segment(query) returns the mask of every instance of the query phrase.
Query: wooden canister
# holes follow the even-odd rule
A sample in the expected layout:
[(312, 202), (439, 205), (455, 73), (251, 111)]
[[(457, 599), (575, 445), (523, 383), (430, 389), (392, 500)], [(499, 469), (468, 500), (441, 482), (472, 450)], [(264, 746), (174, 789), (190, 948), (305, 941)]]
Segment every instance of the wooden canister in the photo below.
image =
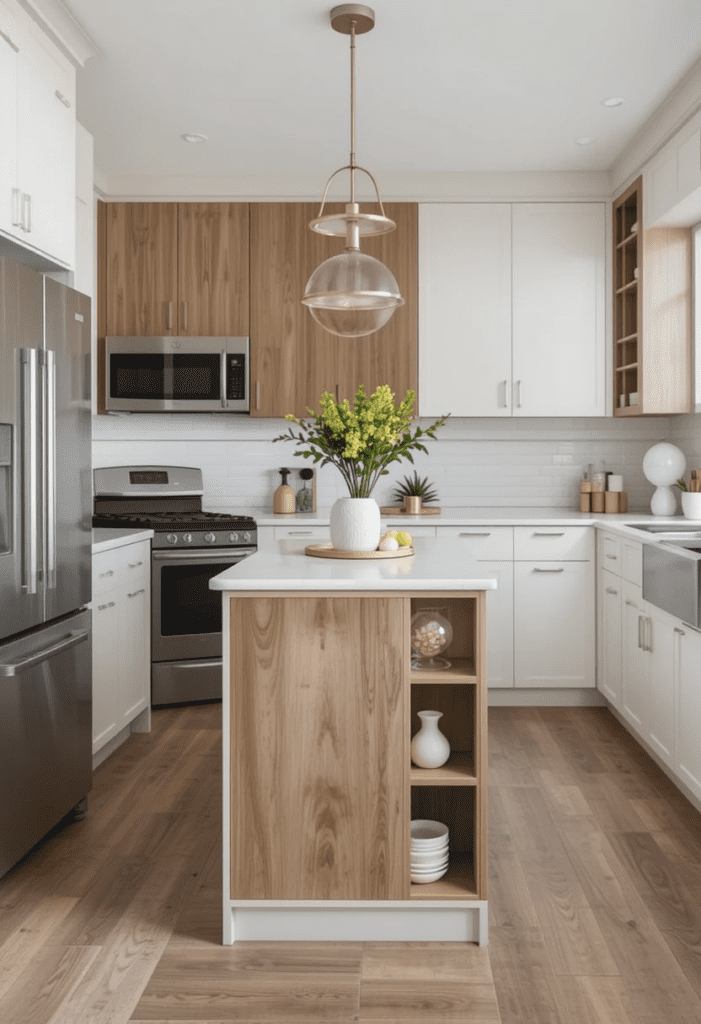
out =
[(591, 512), (591, 492), (580, 492), (580, 499), (579, 506), (580, 512), (586, 513)]
[(595, 513), (603, 513), (605, 510), (605, 495), (603, 490), (593, 490), (591, 497), (591, 511)]
[(628, 496), (626, 491), (619, 492), (619, 513), (628, 513)]
[(605, 506), (604, 510), (606, 514), (618, 514), (620, 510), (620, 496), (621, 492), (615, 491), (606, 491), (604, 495), (605, 502)]

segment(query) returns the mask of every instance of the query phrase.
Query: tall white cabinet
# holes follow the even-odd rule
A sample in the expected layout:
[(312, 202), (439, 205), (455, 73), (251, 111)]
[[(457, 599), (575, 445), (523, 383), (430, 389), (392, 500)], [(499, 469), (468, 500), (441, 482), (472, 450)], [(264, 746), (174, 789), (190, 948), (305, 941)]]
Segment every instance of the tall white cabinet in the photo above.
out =
[(0, 234), (69, 268), (73, 266), (75, 250), (75, 170), (76, 164), (75, 69), (71, 63), (15, 0), (0, 0), (0, 208)]
[(448, 410), (455, 416), (597, 416), (605, 414), (605, 203), (453, 203), (419, 206), (419, 414), (432, 417)]

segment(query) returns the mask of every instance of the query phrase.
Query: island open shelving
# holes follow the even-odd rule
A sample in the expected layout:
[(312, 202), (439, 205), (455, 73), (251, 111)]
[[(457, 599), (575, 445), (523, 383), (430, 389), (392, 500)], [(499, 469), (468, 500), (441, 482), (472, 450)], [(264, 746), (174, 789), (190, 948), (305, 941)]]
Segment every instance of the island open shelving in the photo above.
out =
[[(412, 559), (354, 562), (305, 558), (302, 549), (257, 554), (217, 577), (210, 585), (224, 592), (224, 944), (240, 939), (475, 941), (487, 943), (487, 803), (485, 590), (495, 588), (495, 580), (477, 578), (477, 563), (455, 557), (454, 544), (428, 537)], [(436, 883), (412, 884), (410, 876), (410, 821), (416, 817), (443, 821), (450, 829), (448, 872)], [(445, 654), (451, 667), (434, 673), (412, 668), (410, 622), (417, 608), (443, 606), (455, 633)], [(449, 761), (438, 769), (421, 769), (411, 764), (410, 743), (421, 709), (442, 711), (441, 728), (452, 746)]]

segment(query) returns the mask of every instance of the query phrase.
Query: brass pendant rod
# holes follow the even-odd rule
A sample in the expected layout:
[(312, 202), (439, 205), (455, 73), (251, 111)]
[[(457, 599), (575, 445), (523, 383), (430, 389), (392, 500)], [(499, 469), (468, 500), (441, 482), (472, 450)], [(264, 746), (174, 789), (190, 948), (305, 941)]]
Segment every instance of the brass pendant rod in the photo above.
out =
[(350, 42), (351, 60), (351, 85), (350, 89), (351, 107), (351, 134), (350, 169), (351, 183), (350, 202), (355, 203), (355, 36), (356, 22), (354, 18), (351, 22)]

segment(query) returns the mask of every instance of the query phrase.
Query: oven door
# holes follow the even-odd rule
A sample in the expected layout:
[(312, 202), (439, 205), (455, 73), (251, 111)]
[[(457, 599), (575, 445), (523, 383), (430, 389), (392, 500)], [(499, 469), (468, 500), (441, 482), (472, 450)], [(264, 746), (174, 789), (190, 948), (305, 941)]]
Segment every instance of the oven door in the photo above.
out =
[(159, 662), (222, 658), (222, 606), (221, 593), (209, 589), (209, 580), (256, 551), (254, 547), (248, 548), (201, 550), (156, 550), (152, 556), (152, 662)]

